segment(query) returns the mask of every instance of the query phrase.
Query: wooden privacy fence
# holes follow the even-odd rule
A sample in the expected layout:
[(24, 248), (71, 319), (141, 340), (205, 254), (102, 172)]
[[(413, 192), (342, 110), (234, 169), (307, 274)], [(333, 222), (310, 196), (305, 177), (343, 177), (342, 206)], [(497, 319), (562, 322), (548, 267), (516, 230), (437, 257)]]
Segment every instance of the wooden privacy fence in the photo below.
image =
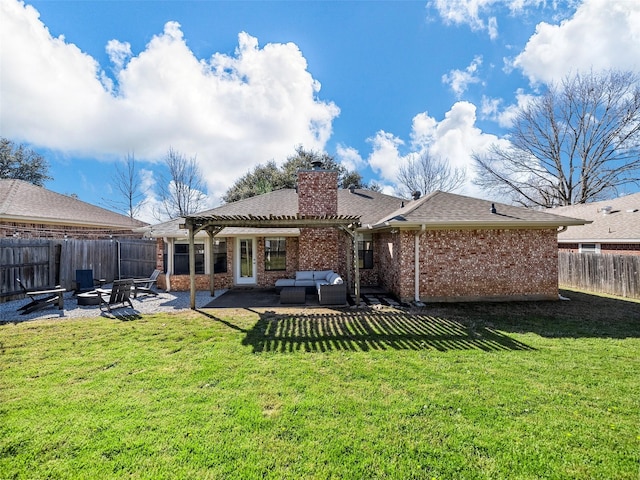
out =
[(27, 288), (36, 288), (52, 286), (58, 283), (59, 278), (57, 274), (60, 257), (60, 245), (49, 240), (35, 239), (0, 239), (0, 302), (2, 296), (13, 295), (22, 291), (17, 281), (18, 277)]
[(28, 289), (40, 289), (60, 285), (69, 290), (74, 288), (76, 269), (91, 269), (95, 279), (104, 279), (108, 282), (121, 278), (147, 278), (156, 267), (156, 242), (148, 240), (124, 240), (28, 239), (0, 239), (0, 302), (16, 298), (22, 292), (15, 278), (20, 278)]
[(156, 245), (155, 241), (145, 240), (132, 240), (124, 239), (118, 241), (119, 274), (119, 278), (148, 278), (156, 268)]
[(559, 252), (559, 284), (563, 286), (572, 287), (584, 290), (632, 298), (640, 298), (640, 256), (632, 255), (594, 254), (567, 252)]

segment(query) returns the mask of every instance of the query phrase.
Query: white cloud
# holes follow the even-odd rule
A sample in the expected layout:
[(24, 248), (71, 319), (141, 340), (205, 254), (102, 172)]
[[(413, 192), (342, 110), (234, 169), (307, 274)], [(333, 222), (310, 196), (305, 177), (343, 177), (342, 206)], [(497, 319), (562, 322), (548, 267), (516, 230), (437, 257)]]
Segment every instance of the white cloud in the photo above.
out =
[(515, 58), (513, 65), (521, 69), (532, 82), (550, 82), (557, 81), (568, 74), (591, 69), (599, 70), (611, 68), (636, 71), (640, 69), (640, 2), (636, 1), (585, 0), (576, 10), (573, 17), (556, 25), (545, 23), (538, 24), (536, 32), (529, 40), (523, 52)]
[(442, 76), (442, 82), (449, 85), (455, 94), (457, 98), (460, 98), (467, 89), (470, 84), (482, 82), (476, 74), (479, 68), (482, 64), (483, 59), (480, 55), (474, 57), (473, 61), (463, 70), (453, 70)]
[(404, 160), (399, 153), (399, 147), (405, 143), (402, 140), (390, 133), (381, 130), (376, 133), (376, 135), (368, 140), (373, 145), (373, 150), (367, 160), (371, 168), (375, 171), (379, 173), (383, 180), (395, 182), (400, 166)]
[(198, 59), (188, 47), (178, 23), (169, 21), (162, 32), (154, 37), (142, 52), (134, 56), (128, 43), (113, 39), (106, 46), (116, 77), (115, 88), (107, 81), (99, 63), (62, 37), (53, 38), (34, 8), (16, 0), (3, 0), (0, 5), (2, 19), (0, 61), (2, 65), (0, 91), (3, 104), (0, 114), (1, 135), (50, 149), (102, 159), (121, 157), (125, 152), (134, 151), (138, 160), (160, 160), (171, 147), (189, 157), (196, 156), (207, 181), (210, 194), (217, 198), (240, 176), (255, 165), (272, 159), (283, 160), (300, 144), (309, 149), (322, 150), (332, 131), (332, 121), (340, 113), (337, 105), (316, 99), (321, 86), (307, 70), (307, 63), (296, 44), (268, 44), (261, 48), (257, 39), (246, 33), (239, 34), (237, 49), (233, 55), (215, 54), (210, 59)]
[(400, 148), (405, 144), (403, 140), (387, 132), (379, 131), (371, 141), (373, 150), (367, 160), (371, 168), (381, 176), (382, 181), (388, 185), (396, 185), (400, 166), (424, 152), (446, 160), (452, 168), (464, 168), (467, 174), (467, 181), (461, 193), (483, 198), (485, 193), (472, 184), (474, 173), (472, 155), (486, 153), (492, 144), (506, 145), (506, 141), (494, 135), (482, 132), (476, 125), (476, 106), (470, 103), (462, 101), (454, 104), (441, 121), (429, 116), (427, 111), (416, 115), (413, 120), (411, 136), (411, 149), (406, 153), (401, 153)]
[(498, 25), (496, 16), (490, 14), (494, 10), (505, 7), (509, 9), (512, 15), (516, 15), (520, 14), (530, 7), (536, 7), (544, 3), (544, 0), (433, 0), (428, 3), (428, 6), (435, 9), (446, 24), (467, 25), (474, 31), (486, 31), (491, 39), (498, 38)]
[(346, 146), (338, 143), (336, 153), (337, 161), (346, 168), (351, 171), (355, 170), (356, 171), (365, 164), (364, 160), (362, 158), (359, 153), (355, 148)]
[(512, 126), (518, 112), (527, 106), (537, 96), (524, 93), (523, 89), (516, 90), (516, 103), (503, 107), (503, 99), (495, 99), (483, 96), (481, 106), (481, 118), (491, 120), (497, 122), (502, 128), (508, 128)]
[(114, 70), (116, 74), (118, 74), (132, 55), (131, 46), (128, 42), (121, 42), (115, 39), (108, 42), (106, 48), (106, 52), (108, 53), (110, 60), (114, 65)]

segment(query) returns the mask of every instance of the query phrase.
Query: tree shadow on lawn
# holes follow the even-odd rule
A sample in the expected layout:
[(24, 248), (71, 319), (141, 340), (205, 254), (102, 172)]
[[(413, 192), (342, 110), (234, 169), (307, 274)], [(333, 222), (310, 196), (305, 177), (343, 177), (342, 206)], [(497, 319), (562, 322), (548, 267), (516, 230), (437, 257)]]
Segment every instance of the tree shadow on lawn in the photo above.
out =
[(398, 310), (380, 311), (373, 310), (361, 311), (334, 311), (318, 313), (305, 312), (300, 314), (252, 311), (260, 317), (251, 329), (243, 329), (212, 314), (210, 310), (199, 310), (200, 313), (246, 334), (242, 344), (252, 346), (254, 353), (267, 352), (289, 353), (298, 351), (313, 352), (342, 351), (401, 350), (474, 350), (493, 351), (532, 350), (532, 348), (488, 327), (471, 328), (459, 322), (429, 315), (412, 313)]
[(640, 302), (606, 297), (575, 291), (561, 290), (561, 295), (570, 300), (562, 301), (483, 303), (479, 302), (473, 303), (441, 304), (428, 306), (418, 311), (460, 322), (470, 328), (488, 328), (506, 332), (521, 333), (532, 332), (544, 337), (591, 338), (640, 338)]

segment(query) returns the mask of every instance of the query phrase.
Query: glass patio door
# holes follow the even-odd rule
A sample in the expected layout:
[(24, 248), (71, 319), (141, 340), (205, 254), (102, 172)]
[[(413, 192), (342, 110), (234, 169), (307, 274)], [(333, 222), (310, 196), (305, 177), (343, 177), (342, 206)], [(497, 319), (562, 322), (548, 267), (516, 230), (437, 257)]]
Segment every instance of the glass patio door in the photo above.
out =
[(255, 238), (238, 238), (237, 249), (238, 253), (237, 257), (236, 282), (238, 284), (256, 284), (256, 265), (255, 250), (256, 252)]

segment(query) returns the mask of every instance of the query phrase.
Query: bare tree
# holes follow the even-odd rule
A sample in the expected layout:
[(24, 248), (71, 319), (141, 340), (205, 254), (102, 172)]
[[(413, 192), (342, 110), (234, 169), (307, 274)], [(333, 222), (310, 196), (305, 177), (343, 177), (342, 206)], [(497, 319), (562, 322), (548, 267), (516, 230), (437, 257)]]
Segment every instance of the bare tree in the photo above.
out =
[(196, 157), (188, 158), (182, 153), (170, 148), (164, 160), (169, 173), (169, 177), (161, 176), (159, 183), (159, 197), (161, 205), (161, 211), (155, 213), (158, 218), (167, 217), (172, 219), (192, 214), (203, 208), (207, 199), (204, 180), (200, 169), (196, 161)]
[(424, 152), (401, 167), (399, 172), (398, 179), (402, 196), (408, 197), (414, 192), (420, 192), (424, 194), (438, 190), (448, 192), (452, 192), (462, 187), (466, 178), (466, 170), (459, 168), (451, 168), (447, 161), (439, 158), (434, 157), (428, 153)]
[(137, 170), (135, 156), (132, 154), (127, 154), (124, 162), (116, 164), (115, 168), (116, 170), (112, 178), (112, 185), (115, 191), (120, 195), (116, 198), (103, 199), (103, 202), (109, 207), (117, 211), (123, 212), (133, 218), (138, 215), (145, 202), (146, 192), (143, 188), (141, 180)]
[(509, 135), (510, 146), (504, 148), (495, 146), (486, 156), (475, 155), (478, 176), (475, 183), (496, 193), (511, 197), (512, 201), (523, 205), (548, 207), (594, 201), (615, 195), (620, 187), (631, 184), (638, 184), (640, 180), (640, 87), (639, 76), (632, 72), (611, 71), (599, 73), (576, 74), (565, 78), (559, 85), (551, 85), (545, 93), (520, 110)]

